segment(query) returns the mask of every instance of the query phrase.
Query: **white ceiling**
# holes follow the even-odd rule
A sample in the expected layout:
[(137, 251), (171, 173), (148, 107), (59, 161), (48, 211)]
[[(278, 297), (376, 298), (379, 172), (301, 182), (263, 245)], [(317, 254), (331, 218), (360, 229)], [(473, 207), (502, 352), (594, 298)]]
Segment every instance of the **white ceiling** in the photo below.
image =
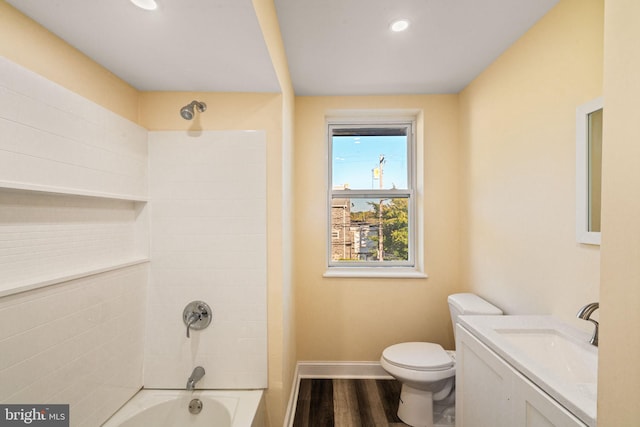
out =
[[(361, 94), (456, 93), (462, 89), (545, 14), (558, 0), (275, 0), (295, 91), (298, 95), (343, 94)], [(389, 30), (390, 23), (397, 18), (408, 18), (412, 24), (404, 33), (394, 33)]]
[[(276, 7), (295, 91), (299, 95), (335, 95), (433, 93), (457, 93), (463, 88), (548, 11), (559, 0), (274, 0)], [(157, 0), (158, 10), (151, 12), (138, 9), (127, 0), (94, 1), (80, 0), (5, 0), (15, 7), (138, 89), (161, 91), (276, 92), (280, 90), (251, 0)], [(408, 18), (412, 24), (405, 33), (393, 33), (388, 29), (391, 21), (400, 17)]]
[(126, 0), (6, 0), (6, 1), (139, 90), (182, 91), (276, 92), (280, 90), (251, 0), (156, 0), (159, 6), (156, 11), (146, 11), (138, 8)]

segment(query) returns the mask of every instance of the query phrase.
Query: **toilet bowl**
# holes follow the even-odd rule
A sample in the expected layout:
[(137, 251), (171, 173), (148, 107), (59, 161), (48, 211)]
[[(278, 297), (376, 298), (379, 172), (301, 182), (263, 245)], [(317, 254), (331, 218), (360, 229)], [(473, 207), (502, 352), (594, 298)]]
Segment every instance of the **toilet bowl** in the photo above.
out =
[(409, 342), (392, 345), (384, 350), (380, 362), (383, 368), (402, 384), (402, 388), (398, 410), (398, 417), (410, 426), (433, 427), (433, 403), (450, 398), (452, 404), (455, 374), (455, 359), (452, 352), (447, 352), (439, 344), (424, 342)]
[[(382, 368), (402, 384), (402, 388), (397, 416), (405, 423), (414, 427), (441, 427), (454, 425), (455, 379), (455, 352), (445, 350), (440, 344), (425, 342), (406, 342), (389, 346), (383, 351), (380, 361)], [(503, 311), (476, 295), (467, 293), (450, 295), (448, 301), (455, 336), (455, 326), (458, 315), (500, 315)]]

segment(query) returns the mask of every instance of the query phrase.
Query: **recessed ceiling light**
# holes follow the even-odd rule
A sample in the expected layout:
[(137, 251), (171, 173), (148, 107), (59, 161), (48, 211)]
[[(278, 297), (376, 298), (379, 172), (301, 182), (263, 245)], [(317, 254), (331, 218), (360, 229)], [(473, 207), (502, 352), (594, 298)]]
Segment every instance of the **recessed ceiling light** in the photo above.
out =
[(401, 19), (394, 21), (390, 26), (391, 30), (395, 32), (401, 32), (406, 30), (409, 26), (409, 21), (405, 19)]
[(147, 10), (153, 10), (157, 9), (158, 6), (155, 0), (130, 0), (133, 4), (142, 9)]

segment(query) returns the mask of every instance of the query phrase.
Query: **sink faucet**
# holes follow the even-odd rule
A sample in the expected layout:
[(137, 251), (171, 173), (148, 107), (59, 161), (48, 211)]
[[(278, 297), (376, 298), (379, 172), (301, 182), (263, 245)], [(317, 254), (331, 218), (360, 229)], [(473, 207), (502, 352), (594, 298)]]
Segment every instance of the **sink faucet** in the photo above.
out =
[(187, 382), (186, 387), (187, 390), (192, 390), (195, 388), (195, 384), (205, 375), (205, 371), (203, 367), (201, 366), (197, 366), (193, 371)]
[(599, 325), (598, 322), (590, 318), (594, 311), (599, 308), (599, 302), (595, 302), (586, 305), (580, 309), (577, 315), (578, 318), (592, 322), (596, 326), (592, 337), (589, 342), (589, 343), (593, 345), (598, 346), (598, 329)]

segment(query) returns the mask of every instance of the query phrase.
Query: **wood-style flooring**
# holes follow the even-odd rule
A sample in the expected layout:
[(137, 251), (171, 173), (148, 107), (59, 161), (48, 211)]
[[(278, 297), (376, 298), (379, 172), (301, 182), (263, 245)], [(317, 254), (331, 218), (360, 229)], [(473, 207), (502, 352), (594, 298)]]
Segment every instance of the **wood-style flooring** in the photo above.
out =
[(407, 426), (397, 418), (397, 413), (401, 384), (395, 380), (357, 379), (303, 379), (300, 382), (293, 427), (394, 427)]

